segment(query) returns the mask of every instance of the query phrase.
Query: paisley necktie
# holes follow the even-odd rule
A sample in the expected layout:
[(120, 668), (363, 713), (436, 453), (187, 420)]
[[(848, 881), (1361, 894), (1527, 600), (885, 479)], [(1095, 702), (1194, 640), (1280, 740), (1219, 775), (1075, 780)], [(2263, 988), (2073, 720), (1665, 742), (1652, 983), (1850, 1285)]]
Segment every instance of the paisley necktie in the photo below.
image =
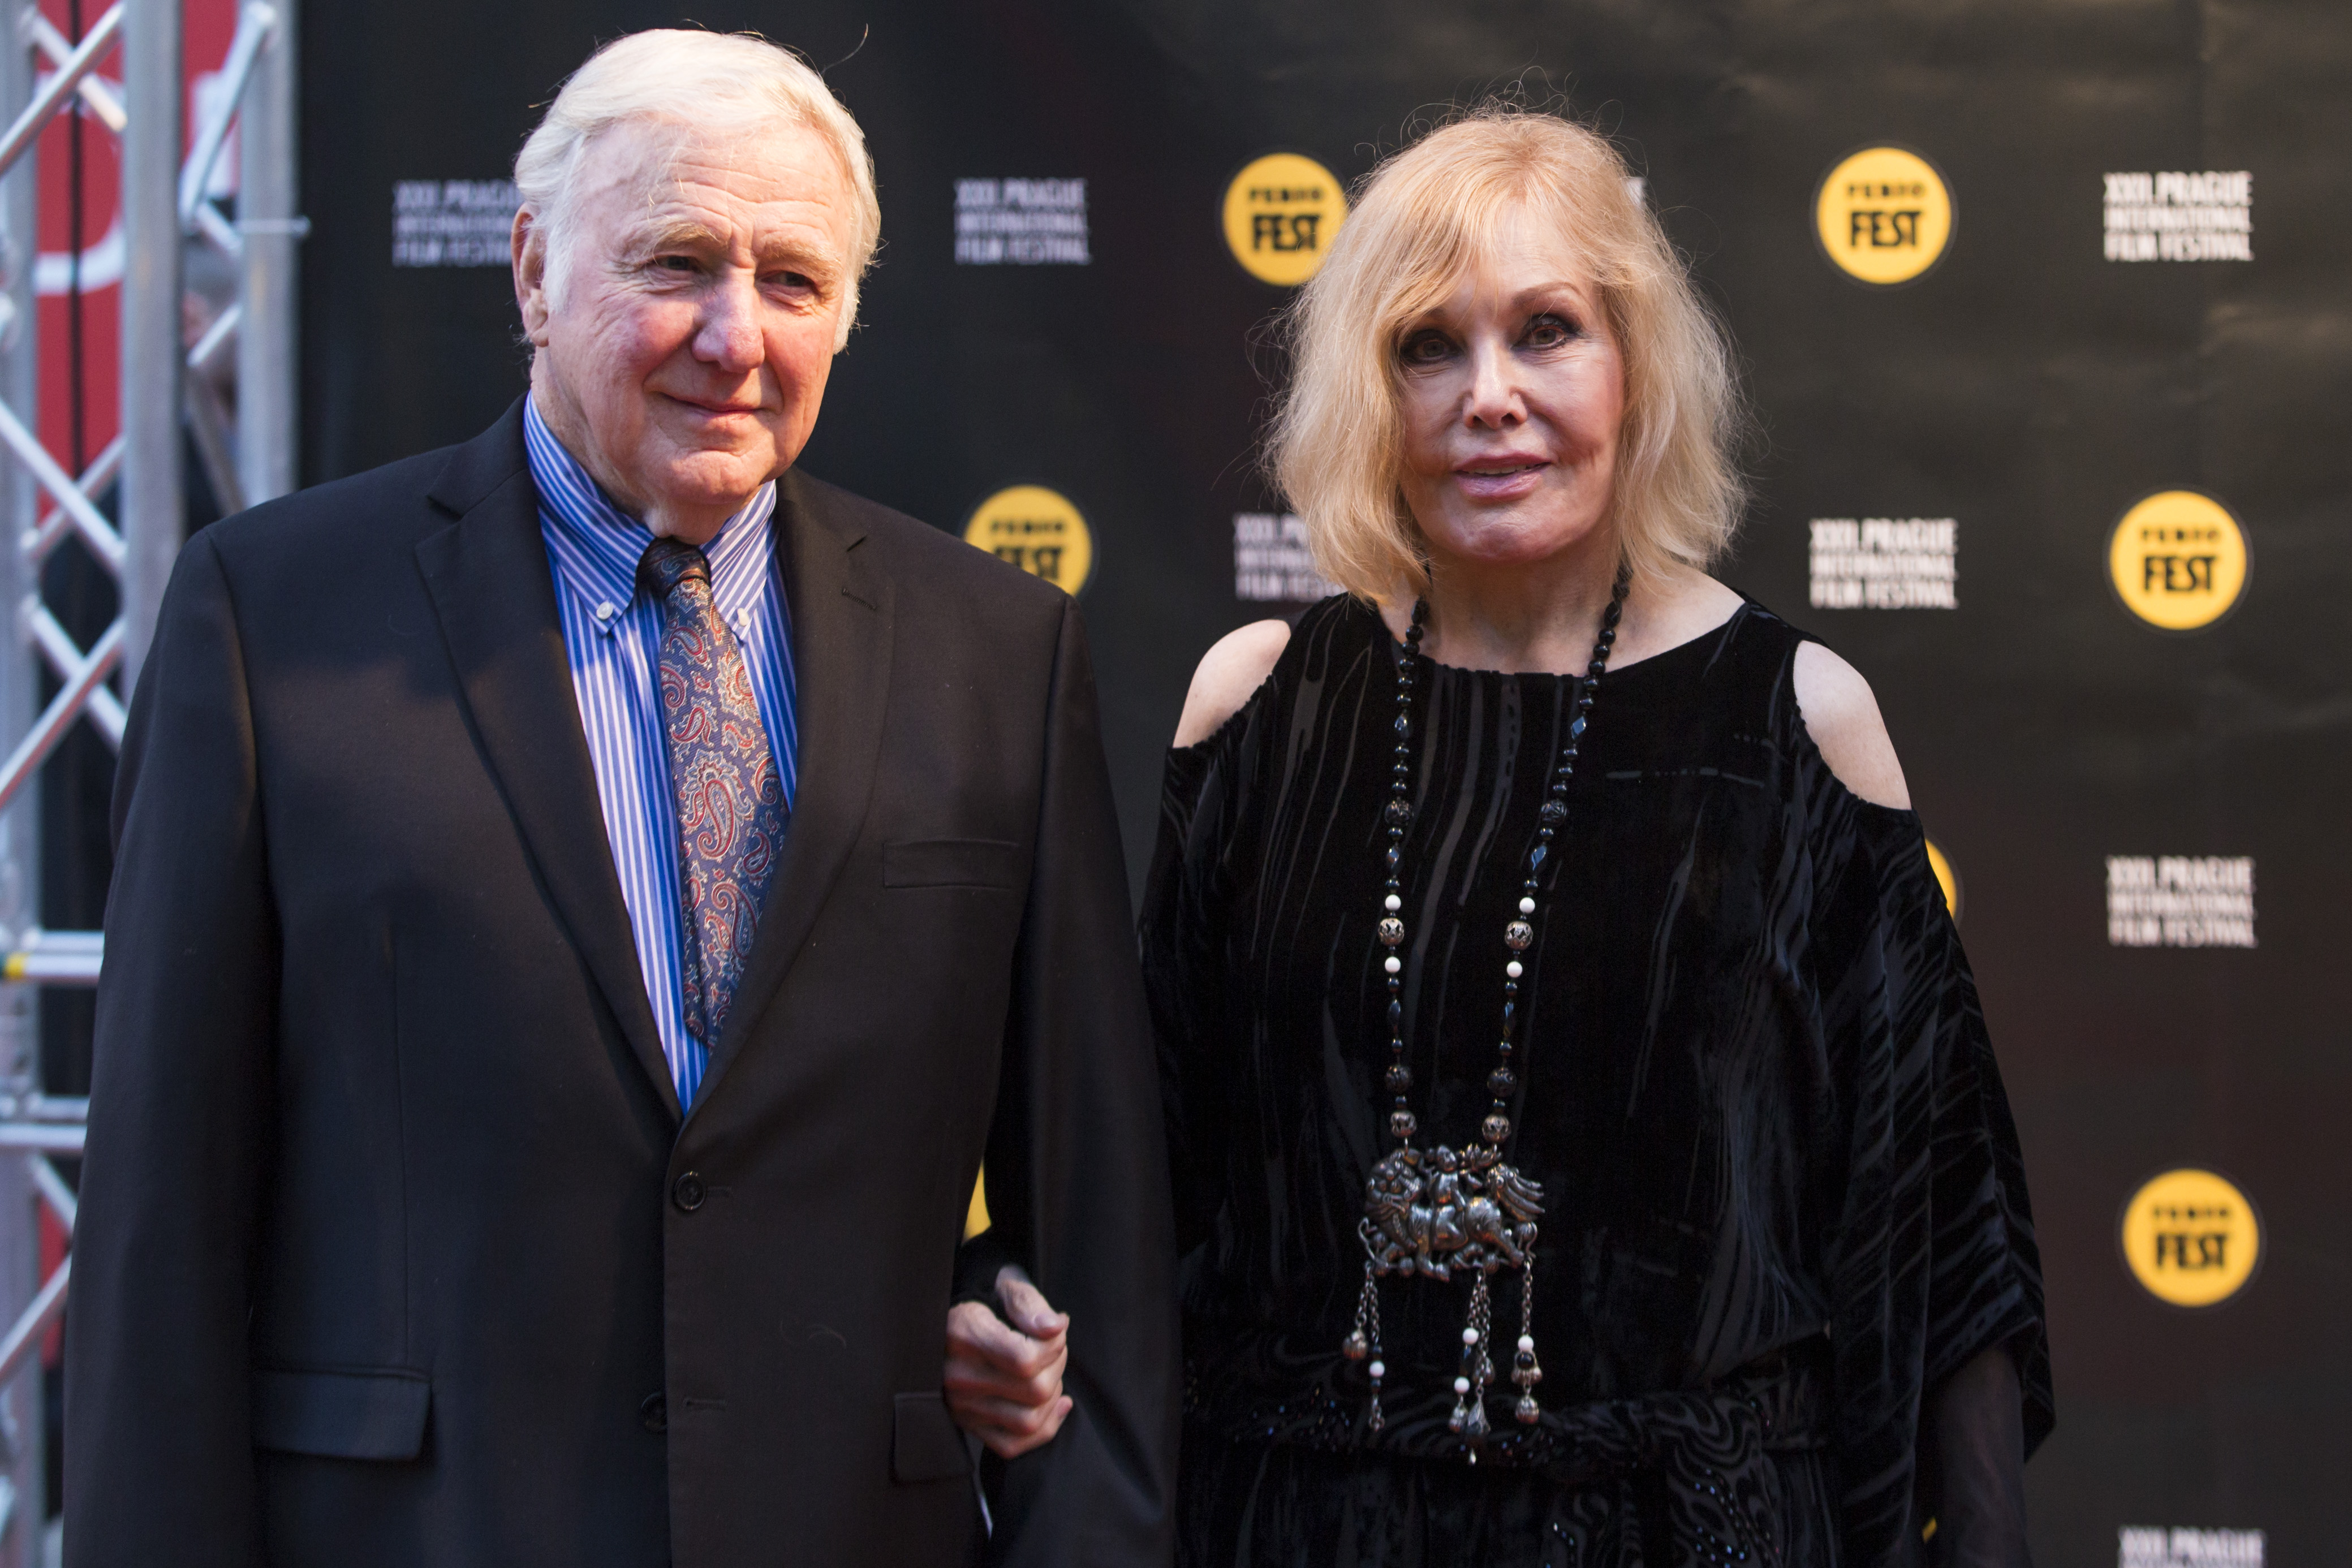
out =
[(682, 992), (690, 1059), (674, 1064), (681, 1109), (690, 1105), (710, 1051), (717, 1044), (750, 951), (788, 813), (782, 784), (740, 649), (715, 606), (708, 561), (701, 550), (675, 539), (656, 538), (641, 558), (637, 581), (659, 602), (661, 616), (658, 688), (678, 825), (682, 889)]

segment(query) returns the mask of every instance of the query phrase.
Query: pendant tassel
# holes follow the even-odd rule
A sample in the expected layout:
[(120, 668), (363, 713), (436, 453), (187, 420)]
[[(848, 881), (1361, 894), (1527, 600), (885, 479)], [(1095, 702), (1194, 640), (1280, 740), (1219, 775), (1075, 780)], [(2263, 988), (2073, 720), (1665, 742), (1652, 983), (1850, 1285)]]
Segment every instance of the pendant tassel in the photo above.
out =
[(1540, 1418), (1541, 1411), (1533, 1391), (1544, 1377), (1537, 1357), (1532, 1331), (1534, 1301), (1533, 1267), (1535, 1259), (1531, 1251), (1521, 1271), (1522, 1283), (1518, 1337), (1515, 1352), (1512, 1381), (1521, 1391), (1515, 1406), (1515, 1416), (1521, 1425), (1535, 1425)]
[(1343, 1344), (1343, 1354), (1350, 1361), (1368, 1362), (1367, 1370), (1370, 1384), (1368, 1422), (1370, 1431), (1379, 1433), (1385, 1424), (1380, 1400), (1385, 1371), (1381, 1350), (1378, 1294), (1373, 1265), (1368, 1258), (1352, 1331)]

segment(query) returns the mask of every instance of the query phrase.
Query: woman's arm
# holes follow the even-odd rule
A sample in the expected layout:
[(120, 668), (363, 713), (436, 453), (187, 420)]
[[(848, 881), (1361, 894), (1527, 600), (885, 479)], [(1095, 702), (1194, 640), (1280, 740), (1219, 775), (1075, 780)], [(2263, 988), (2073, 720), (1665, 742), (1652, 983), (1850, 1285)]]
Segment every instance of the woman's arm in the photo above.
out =
[(1850, 664), (1821, 644), (1801, 643), (1795, 657), (1793, 677), (1799, 708), (1811, 736), (1832, 773), (1856, 795), (1878, 805), (1905, 810), (1910, 804), (1905, 778), (1874, 696), (1867, 682)]
[(1939, 1568), (2030, 1568), (2022, 1479), (2024, 1444), (2020, 1380), (2014, 1359), (2006, 1346), (1995, 1346), (1972, 1357), (1932, 1394), (1924, 1422), (1920, 1513), (1937, 1523), (1927, 1556)]
[(1250, 624), (1223, 637), (1208, 650), (1198, 667), (1188, 693), (1173, 743), (1181, 749), (1206, 740), (1244, 706), (1271, 673), (1289, 640), (1290, 627), (1285, 620), (1270, 619)]

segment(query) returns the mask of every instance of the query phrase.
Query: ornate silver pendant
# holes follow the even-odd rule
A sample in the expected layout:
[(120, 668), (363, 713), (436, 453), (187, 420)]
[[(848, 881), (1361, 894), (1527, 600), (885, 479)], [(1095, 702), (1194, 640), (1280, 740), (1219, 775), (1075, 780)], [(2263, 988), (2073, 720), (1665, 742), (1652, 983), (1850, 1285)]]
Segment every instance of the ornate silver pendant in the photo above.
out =
[(1532, 1337), (1534, 1256), (1543, 1196), (1541, 1187), (1504, 1161), (1494, 1143), (1458, 1151), (1441, 1145), (1424, 1152), (1407, 1142), (1380, 1160), (1367, 1181), (1364, 1215), (1358, 1226), (1367, 1260), (1354, 1329), (1342, 1348), (1350, 1360), (1368, 1361), (1372, 1390), (1368, 1419), (1374, 1433), (1385, 1424), (1379, 1399), (1386, 1368), (1381, 1358), (1377, 1277), (1394, 1273), (1449, 1281), (1458, 1270), (1474, 1280), (1449, 1428), (1469, 1439), (1472, 1463), (1490, 1429), (1485, 1406), (1486, 1390), (1495, 1375), (1490, 1277), (1506, 1267), (1520, 1270), (1520, 1327), (1510, 1379), (1520, 1390), (1513, 1413), (1518, 1422), (1530, 1426), (1541, 1418), (1533, 1390), (1542, 1378)]
[(1440, 1145), (1425, 1152), (1408, 1144), (1391, 1152), (1375, 1165), (1366, 1184), (1365, 1213), (1358, 1230), (1375, 1273), (1416, 1273), (1444, 1281), (1458, 1268), (1491, 1275), (1501, 1268), (1525, 1268), (1537, 1239), (1543, 1194), (1540, 1186), (1502, 1161), (1500, 1150), (1486, 1144), (1458, 1151)]

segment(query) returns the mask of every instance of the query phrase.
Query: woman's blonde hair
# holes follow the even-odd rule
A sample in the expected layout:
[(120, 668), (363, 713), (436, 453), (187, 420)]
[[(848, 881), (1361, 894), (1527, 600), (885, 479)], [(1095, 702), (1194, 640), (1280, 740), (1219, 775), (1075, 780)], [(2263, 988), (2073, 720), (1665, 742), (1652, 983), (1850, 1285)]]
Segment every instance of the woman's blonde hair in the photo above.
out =
[(1728, 546), (1745, 498), (1734, 455), (1744, 420), (1727, 339), (1611, 143), (1597, 132), (1545, 112), (1492, 103), (1466, 112), (1385, 160), (1356, 189), (1354, 205), (1324, 262), (1285, 315), (1293, 376), (1269, 431), (1268, 468), (1305, 526), (1319, 571), (1348, 592), (1375, 603), (1427, 588), (1424, 542), (1402, 497), (1398, 356), (1402, 332), (1485, 263), (1509, 216), (1523, 210), (1547, 221), (1595, 285), (1624, 370), (1624, 402), (1610, 517), (1635, 574), (1653, 579), (1676, 563), (1704, 569)]

